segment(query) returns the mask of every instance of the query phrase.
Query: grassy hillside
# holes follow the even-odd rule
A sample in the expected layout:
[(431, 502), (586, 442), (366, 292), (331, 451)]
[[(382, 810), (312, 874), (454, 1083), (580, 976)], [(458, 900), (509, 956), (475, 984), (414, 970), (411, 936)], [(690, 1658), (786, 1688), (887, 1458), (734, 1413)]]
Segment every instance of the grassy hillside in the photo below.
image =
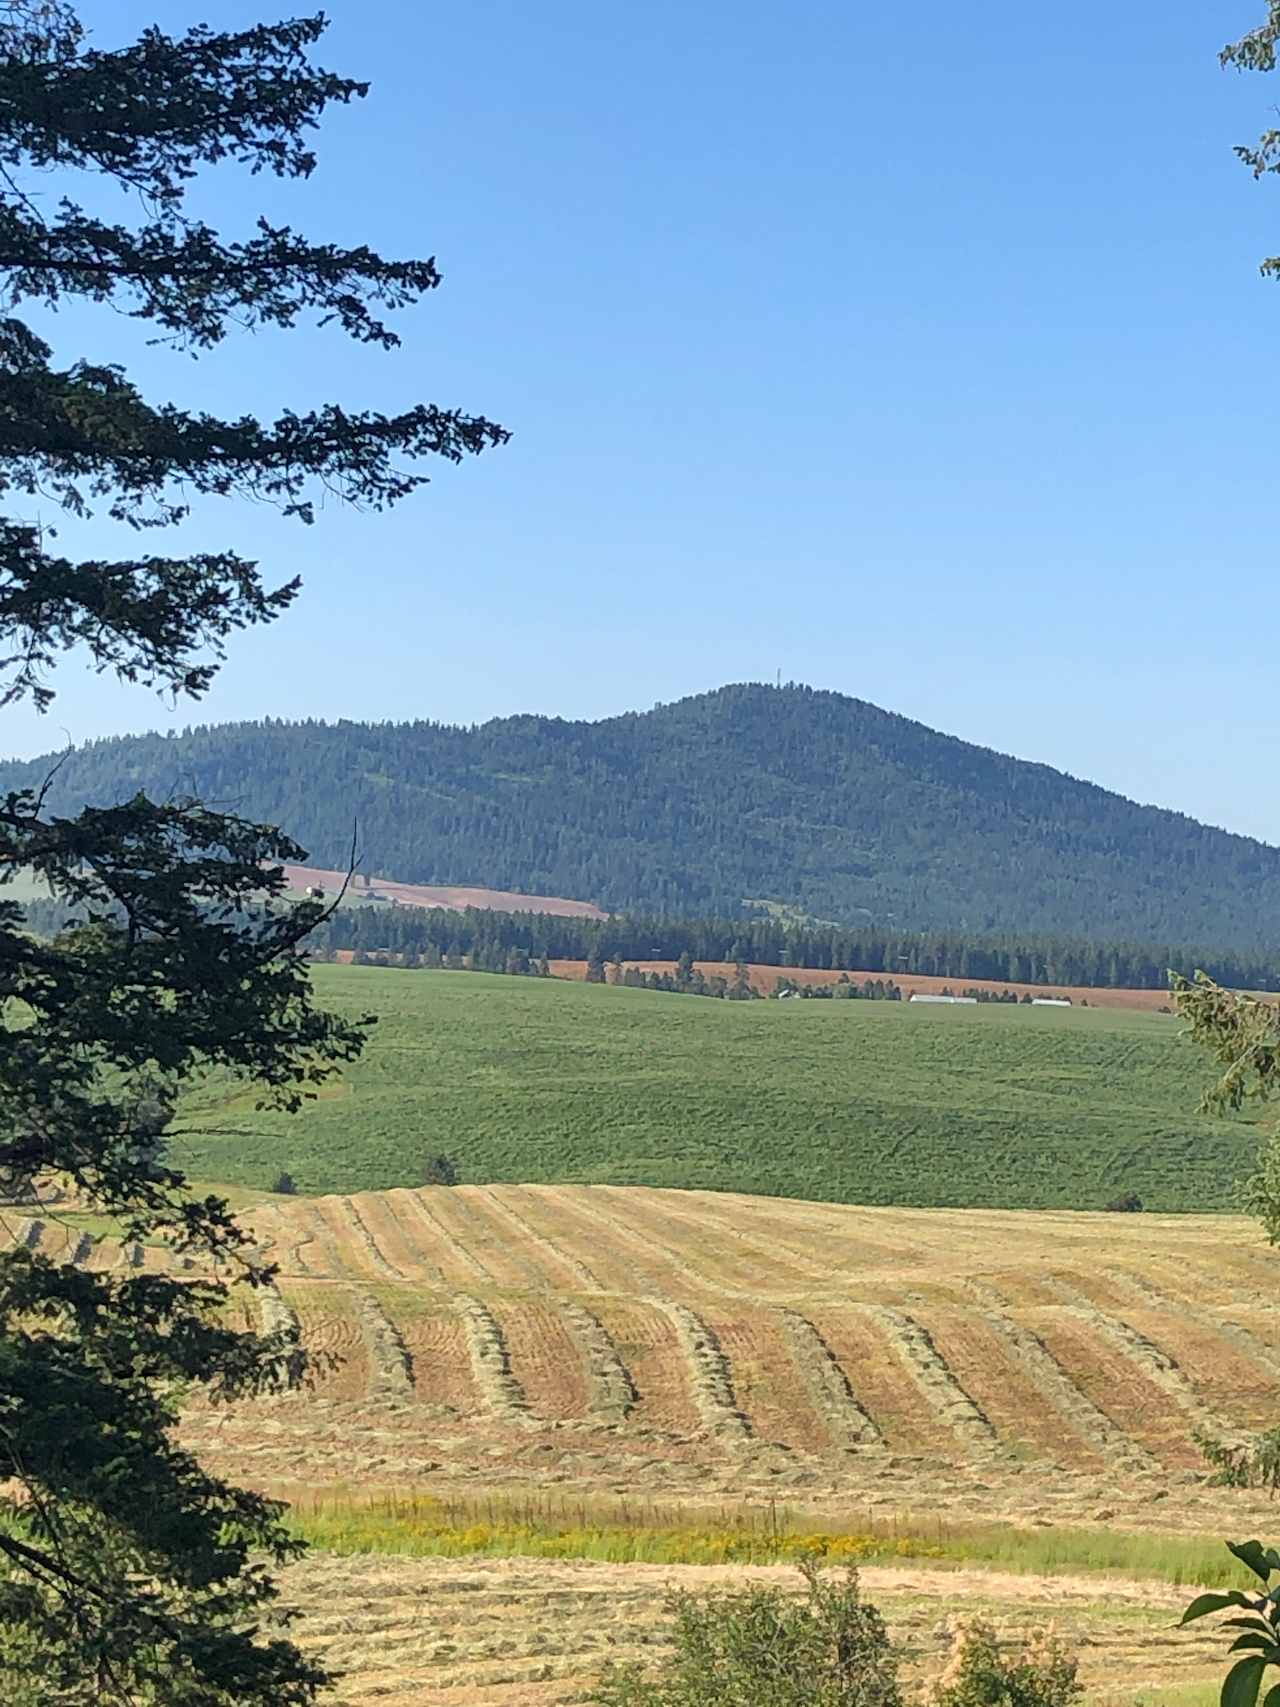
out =
[(1137, 1191), (1153, 1210), (1229, 1209), (1256, 1140), (1248, 1125), (1207, 1120), (1193, 1114), (1207, 1069), (1169, 1016), (1088, 1009), (925, 1008), (883, 1003), (724, 1003), (634, 990), (472, 974), (324, 966), (315, 970), (322, 1000), (347, 1011), (374, 1009), (381, 1017), (365, 1059), (295, 1120), (255, 1112), (250, 1100), (211, 1083), (190, 1112), (217, 1132), (181, 1142), (177, 1160), (197, 1176), (262, 1188), (286, 1168), (305, 1192), (335, 1192), (419, 1184), (425, 1157), (447, 1151), (470, 1182), (591, 1182), (720, 1189), (826, 1200), (910, 1205), (1097, 1208), (1122, 1191)]

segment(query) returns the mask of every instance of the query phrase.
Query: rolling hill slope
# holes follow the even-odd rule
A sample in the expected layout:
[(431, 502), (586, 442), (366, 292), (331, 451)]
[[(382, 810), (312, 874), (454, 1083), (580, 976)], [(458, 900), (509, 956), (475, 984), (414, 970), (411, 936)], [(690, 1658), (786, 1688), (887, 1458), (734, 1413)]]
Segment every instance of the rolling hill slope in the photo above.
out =
[(723, 1190), (859, 1203), (968, 1207), (1095, 1209), (1132, 1190), (1153, 1210), (1232, 1209), (1256, 1147), (1256, 1127), (1194, 1114), (1209, 1069), (1167, 1014), (1012, 1007), (934, 1008), (882, 1002), (717, 1002), (640, 990), (481, 974), (317, 966), (317, 994), (326, 1007), (380, 1015), (365, 1056), (296, 1117), (257, 1113), (251, 1096), (215, 1081), (188, 1105), (190, 1135), (174, 1142), (175, 1161), (195, 1177), (266, 1189), (283, 1168), (307, 1192), (345, 1192), (420, 1184), (428, 1158), (446, 1151), (468, 1181), (626, 1184)]
[[(341, 864), (358, 819), (366, 870), (408, 882), (476, 885), (574, 897), (615, 909), (736, 914), (749, 901), (768, 900), (841, 922), (892, 921), (896, 927), (1042, 931), (1116, 939), (1210, 942), (1225, 947), (1280, 942), (1280, 850), (1121, 797), (1050, 769), (967, 744), (860, 701), (807, 688), (740, 685), (595, 724), (524, 715), (478, 726), (248, 723), (97, 742), (68, 757), (49, 797), (58, 812), (148, 792), (189, 792), (289, 829), (320, 866)], [(0, 765), (0, 791), (40, 783), (50, 765)]]

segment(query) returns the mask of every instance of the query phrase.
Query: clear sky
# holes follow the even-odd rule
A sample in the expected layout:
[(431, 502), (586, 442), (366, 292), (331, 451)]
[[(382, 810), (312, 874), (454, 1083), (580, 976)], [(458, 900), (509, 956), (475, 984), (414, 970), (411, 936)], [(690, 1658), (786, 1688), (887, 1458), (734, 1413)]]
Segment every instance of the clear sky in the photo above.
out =
[[(1261, 19), (1265, 1), (1082, 0), (1052, 16), (1009, 0), (971, 6), (649, 0), (643, 7), (529, 0), (333, 0), (323, 63), (374, 82), (368, 101), (332, 115), (320, 133), (321, 170), (303, 187), (214, 173), (200, 205), (230, 231), (284, 211), (311, 236), (440, 258), (445, 285), (403, 321), (400, 353), (351, 349), (332, 331), (232, 341), (202, 364), (152, 350), (118, 317), (72, 313), (52, 328), (59, 355), (125, 359), (153, 394), (232, 413), (333, 401), (391, 409), (422, 399), (468, 407), (509, 424), (514, 440), (382, 518), (327, 510), (311, 530), (247, 504), (204, 507), (185, 533), (192, 546), (233, 546), (307, 582), (301, 603), (274, 628), (241, 638), (204, 708), (172, 707), (67, 666), (51, 714), (4, 713), (0, 752), (25, 755), (104, 733), (262, 715), (475, 721), (521, 709), (595, 718), (739, 679), (799, 679), (859, 696), (954, 733), (1277, 842), (1276, 398), (1280, 391), (1280, 286), (1259, 279), (1257, 262), (1280, 248), (1280, 182), (1255, 183), (1230, 152), (1273, 121), (1280, 81), (1220, 71), (1216, 50)], [(269, 14), (258, 5), (101, 0), (89, 9), (103, 46), (150, 21), (238, 26)], [(63, 546), (110, 550), (106, 526), (65, 529)]]

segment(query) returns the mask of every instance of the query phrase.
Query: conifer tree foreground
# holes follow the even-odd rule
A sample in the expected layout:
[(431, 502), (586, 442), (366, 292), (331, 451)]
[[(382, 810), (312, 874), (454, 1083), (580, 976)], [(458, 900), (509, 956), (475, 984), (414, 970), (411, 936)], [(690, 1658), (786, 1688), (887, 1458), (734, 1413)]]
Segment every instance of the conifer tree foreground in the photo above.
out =
[[(299, 853), (282, 833), (184, 801), (135, 799), (60, 819), (31, 791), (0, 798), (0, 884), (27, 868), (49, 881), (73, 922), (50, 942), (24, 935), (17, 906), (0, 898), (0, 1190), (55, 1228), (59, 1201), (112, 1215), (131, 1241), (168, 1241), (185, 1259), (166, 1271), (90, 1272), (61, 1257), (56, 1236), (10, 1245), (19, 1207), (5, 1208), (0, 1268), (0, 1697), (4, 1707), (83, 1703), (284, 1704), (310, 1701), (325, 1679), (271, 1621), (271, 1566), (295, 1554), (279, 1505), (209, 1475), (174, 1439), (178, 1395), (195, 1386), (217, 1399), (252, 1393), (299, 1369), (300, 1351), (279, 1334), (235, 1332), (223, 1307), (233, 1284), (251, 1300), (271, 1279), (220, 1200), (194, 1198), (164, 1159), (184, 1083), (198, 1070), (243, 1076), (268, 1105), (291, 1107), (361, 1047), (365, 1029), (314, 1009), (299, 942), (325, 910), (319, 899), (267, 914), (257, 903), (283, 886), (277, 863)], [(202, 167), (224, 162), (290, 179), (311, 174), (310, 134), (326, 106), (363, 97), (366, 87), (312, 65), (321, 17), (227, 32), (149, 30), (123, 49), (98, 48), (66, 5), (29, 0), (0, 7), (0, 482), (10, 514), (0, 518), (0, 705), (51, 703), (51, 669), (68, 650), (125, 680), (198, 697), (235, 629), (275, 619), (296, 595), (233, 552), (141, 552), (160, 529), (181, 525), (192, 494), (269, 500), (306, 524), (318, 489), (376, 510), (416, 490), (429, 457), (459, 460), (507, 437), (491, 421), (423, 404), (393, 417), (339, 407), (227, 421), (144, 398), (123, 367), (50, 347), (38, 329), (75, 299), (139, 320), (152, 338), (198, 357), (236, 330), (288, 330), (311, 320), (385, 349), (398, 342), (384, 317), (436, 287), (436, 265), (318, 243), (262, 218), (226, 238), (190, 213), (186, 193)], [(121, 523), (122, 555), (78, 561), (34, 522), (37, 506)]]

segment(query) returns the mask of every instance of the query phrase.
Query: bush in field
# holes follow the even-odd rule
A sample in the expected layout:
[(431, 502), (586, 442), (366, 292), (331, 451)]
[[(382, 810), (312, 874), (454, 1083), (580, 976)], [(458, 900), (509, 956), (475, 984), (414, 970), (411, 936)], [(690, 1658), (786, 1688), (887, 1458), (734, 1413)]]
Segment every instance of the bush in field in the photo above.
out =
[(287, 1172), (281, 1172), (275, 1179), (270, 1189), (274, 1193), (280, 1195), (296, 1195), (297, 1187), (292, 1175)]
[(814, 1564), (801, 1565), (808, 1593), (801, 1597), (759, 1586), (700, 1597), (677, 1593), (668, 1604), (674, 1618), (673, 1652), (655, 1672), (636, 1667), (611, 1671), (591, 1699), (600, 1707), (767, 1707), (901, 1707), (896, 1658), (878, 1610), (860, 1599), (857, 1573), (852, 1569), (838, 1579), (824, 1578)]
[(1259, 1433), (1246, 1441), (1229, 1444), (1199, 1432), (1192, 1437), (1214, 1472), (1209, 1485), (1235, 1488), (1262, 1489), (1274, 1495), (1280, 1491), (1280, 1427)]
[(1128, 1192), (1108, 1202), (1105, 1207), (1109, 1212), (1124, 1213), (1141, 1213), (1144, 1207), (1142, 1198), (1136, 1193)]
[(456, 1165), (449, 1156), (442, 1154), (428, 1158), (423, 1171), (423, 1184), (428, 1185), (456, 1186), (459, 1182), (459, 1175)]
[(1070, 1707), (1084, 1692), (1077, 1676), (1077, 1662), (1052, 1630), (1041, 1632), (1020, 1653), (1002, 1654), (993, 1626), (980, 1619), (958, 1620), (952, 1625), (952, 1646), (947, 1666), (930, 1695), (930, 1707)]

